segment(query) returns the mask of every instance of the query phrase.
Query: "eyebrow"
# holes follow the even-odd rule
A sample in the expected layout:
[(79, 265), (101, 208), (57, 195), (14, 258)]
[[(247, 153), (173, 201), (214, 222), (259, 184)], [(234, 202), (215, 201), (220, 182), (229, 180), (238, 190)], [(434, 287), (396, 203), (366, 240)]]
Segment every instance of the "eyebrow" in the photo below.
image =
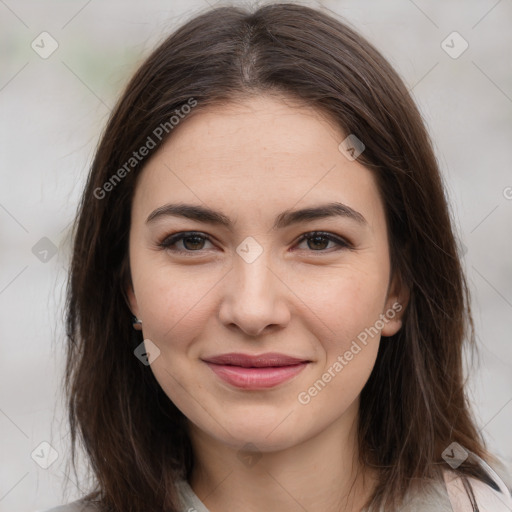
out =
[[(339, 202), (329, 203), (297, 210), (286, 210), (282, 212), (276, 217), (274, 225), (272, 229), (282, 229), (289, 226), (303, 222), (332, 217), (342, 217), (350, 219), (363, 226), (369, 225), (362, 214), (348, 206)], [(231, 230), (234, 224), (226, 215), (221, 212), (203, 206), (190, 204), (175, 204), (169, 203), (156, 209), (150, 214), (146, 220), (146, 224), (150, 223), (159, 218), (167, 216), (173, 216), (185, 218), (213, 225), (223, 226)]]

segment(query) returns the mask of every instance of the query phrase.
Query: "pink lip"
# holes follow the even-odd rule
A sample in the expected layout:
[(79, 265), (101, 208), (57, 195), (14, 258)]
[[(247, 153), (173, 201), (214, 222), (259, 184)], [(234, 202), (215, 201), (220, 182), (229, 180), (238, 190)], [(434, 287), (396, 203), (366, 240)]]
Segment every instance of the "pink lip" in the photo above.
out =
[(228, 383), (234, 386), (245, 389), (263, 389), (273, 387), (292, 378), (303, 370), (310, 361), (281, 354), (275, 353), (268, 353), (255, 356), (237, 353), (231, 353), (207, 358), (205, 361), (215, 374)]

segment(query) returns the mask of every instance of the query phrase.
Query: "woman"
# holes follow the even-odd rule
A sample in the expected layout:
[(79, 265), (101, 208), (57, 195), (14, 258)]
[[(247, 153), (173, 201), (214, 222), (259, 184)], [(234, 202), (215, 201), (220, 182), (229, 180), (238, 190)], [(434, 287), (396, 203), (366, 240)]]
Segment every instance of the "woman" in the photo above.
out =
[(168, 511), (345, 511), (510, 510), (510, 491), (488, 464), (498, 467), (500, 462), (486, 450), (466, 399), (462, 361), (464, 343), (475, 344), (470, 304), (439, 169), (424, 124), (404, 84), (380, 53), (346, 24), (317, 10), (293, 4), (274, 4), (250, 12), (234, 7), (217, 8), (190, 20), (161, 44), (138, 69), (114, 110), (99, 145), (77, 216), (67, 309), (68, 350), (66, 379), (74, 465), (76, 441), (83, 440), (97, 487), (82, 500), (55, 510)]

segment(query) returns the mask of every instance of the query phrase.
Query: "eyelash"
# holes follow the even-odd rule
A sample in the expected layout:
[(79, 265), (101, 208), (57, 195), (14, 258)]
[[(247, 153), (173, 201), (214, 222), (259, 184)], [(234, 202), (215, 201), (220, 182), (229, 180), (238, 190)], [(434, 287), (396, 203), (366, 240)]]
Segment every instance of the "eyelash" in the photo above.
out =
[[(197, 253), (202, 251), (202, 249), (196, 250), (171, 249), (171, 247), (181, 240), (194, 237), (201, 238), (212, 243), (211, 237), (199, 232), (181, 232), (165, 237), (158, 245), (160, 248), (172, 251), (172, 252), (189, 256), (193, 256), (193, 253)], [(339, 237), (327, 232), (314, 231), (303, 234), (297, 242), (299, 244), (306, 240), (310, 240), (319, 237), (327, 239), (335, 243), (339, 246), (337, 250), (352, 248), (351, 244)], [(307, 252), (319, 253), (334, 252), (325, 250), (310, 250)]]

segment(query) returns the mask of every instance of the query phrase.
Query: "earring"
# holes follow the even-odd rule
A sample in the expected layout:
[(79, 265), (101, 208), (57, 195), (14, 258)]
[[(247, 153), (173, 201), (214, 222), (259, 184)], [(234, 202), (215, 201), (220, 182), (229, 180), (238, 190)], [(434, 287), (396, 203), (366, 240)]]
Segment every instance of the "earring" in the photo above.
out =
[(134, 317), (133, 324), (132, 324), (134, 329), (140, 331), (142, 330), (142, 321), (136, 317)]

